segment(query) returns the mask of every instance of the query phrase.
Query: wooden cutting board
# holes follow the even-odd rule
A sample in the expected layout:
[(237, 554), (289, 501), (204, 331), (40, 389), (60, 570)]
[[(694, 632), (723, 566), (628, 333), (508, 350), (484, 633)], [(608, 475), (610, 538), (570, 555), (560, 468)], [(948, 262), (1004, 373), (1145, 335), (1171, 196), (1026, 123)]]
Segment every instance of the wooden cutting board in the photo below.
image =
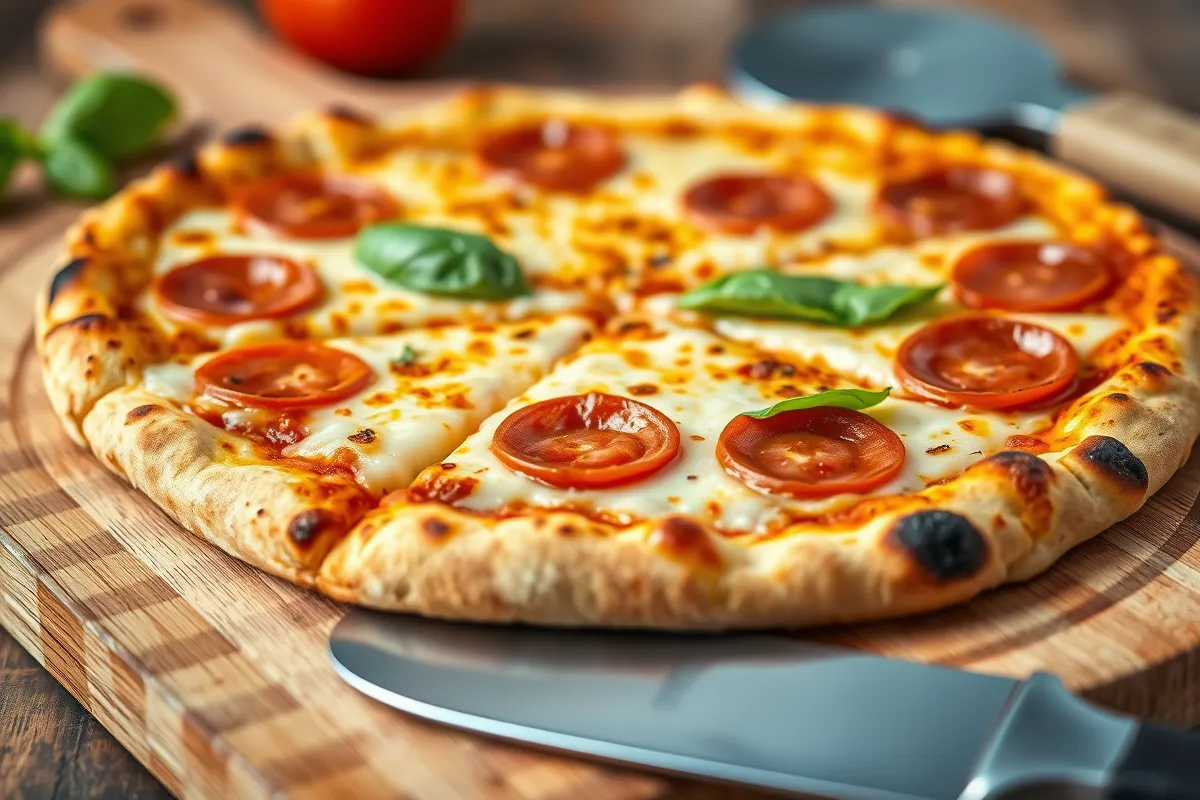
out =
[[(31, 339), (31, 307), (38, 287), (51, 273), (64, 215), (24, 223), (22, 239), (0, 243), (0, 251), (25, 254), (0, 261), (0, 382), (8, 388), (0, 405), (0, 622), (176, 795), (192, 797), (266, 796), (575, 798), (580, 797), (723, 797), (743, 794), (718, 786), (660, 778), (523, 749), (428, 724), (366, 700), (337, 679), (326, 655), (326, 636), (345, 608), (249, 568), (182, 531), (167, 516), (68, 440), (48, 408)], [(810, 636), (886, 654), (1016, 677), (1046, 669), (1099, 703), (1143, 716), (1189, 725), (1200, 723), (1200, 461), (1198, 455), (1138, 514), (1079, 548), (1038, 580), (989, 594), (966, 606), (909, 620), (818, 631)], [(365, 84), (328, 73), (259, 39), (237, 14), (200, 0), (90, 0), (57, 12), (44, 29), (44, 50), (56, 64), (74, 72), (121, 66), (153, 72), (187, 96), (189, 118), (223, 127), (244, 122), (272, 123), (282, 116), (334, 100), (379, 112), (432, 97), (449, 87), (435, 84)], [(1189, 262), (1200, 265), (1200, 248), (1181, 242)]]

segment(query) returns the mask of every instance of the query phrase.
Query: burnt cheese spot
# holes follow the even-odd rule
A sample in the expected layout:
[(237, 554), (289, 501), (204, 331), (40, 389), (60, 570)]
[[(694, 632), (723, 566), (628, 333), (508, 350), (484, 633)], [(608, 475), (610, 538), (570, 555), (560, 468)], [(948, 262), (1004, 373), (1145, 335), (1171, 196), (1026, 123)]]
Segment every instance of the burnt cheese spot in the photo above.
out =
[(435, 501), (445, 503), (452, 503), (469, 496), (474, 490), (478, 484), (477, 479), (453, 475), (437, 474), (410, 488), (408, 493), (412, 500), (416, 502)]
[(146, 404), (131, 409), (127, 414), (125, 420), (126, 425), (130, 424), (139, 419), (161, 409), (160, 406), (153, 404)]
[(48, 296), (48, 305), (52, 305), (59, 294), (77, 279), (87, 262), (87, 258), (75, 258), (62, 267), (53, 277), (50, 284)]
[(327, 526), (333, 522), (332, 515), (322, 509), (309, 509), (298, 514), (289, 522), (288, 529), (289, 538), (296, 544), (303, 547), (307, 547), (313, 543)]
[(754, 379), (765, 380), (777, 377), (790, 377), (796, 373), (795, 367), (790, 364), (772, 359), (764, 359), (757, 362), (739, 367), (737, 371), (739, 375)]
[(1104, 435), (1092, 435), (1081, 442), (1074, 450), (1072, 454), (1086, 465), (1094, 467), (1113, 481), (1142, 493), (1148, 489), (1148, 472), (1143, 462), (1129, 450), (1127, 446), (1115, 438)]
[(337, 120), (354, 124), (366, 126), (372, 123), (371, 117), (364, 113), (347, 105), (336, 103), (326, 107), (325, 112), (328, 116)]
[(657, 386), (652, 384), (644, 383), (642, 384), (636, 384), (627, 387), (627, 391), (632, 395), (637, 396), (646, 396), (655, 394), (659, 391)]
[(692, 520), (682, 517), (667, 517), (655, 529), (651, 536), (651, 544), (667, 556), (698, 566), (715, 569), (721, 566), (722, 560), (719, 552), (703, 526)]
[(937, 446), (929, 448), (926, 451), (927, 455), (937, 455), (947, 453), (952, 449), (950, 445), (946, 444), (942, 444)]
[(365, 428), (349, 436), (348, 440), (355, 443), (364, 445), (373, 443), (376, 438), (376, 434), (373, 429)]
[(198, 179), (201, 175), (201, 170), (198, 159), (194, 153), (189, 153), (173, 159), (167, 162), (167, 168), (182, 178), (190, 180)]
[(436, 517), (429, 517), (422, 520), (421, 527), (423, 534), (429, 539), (437, 543), (444, 541), (452, 534), (454, 529), (451, 523)]
[(230, 130), (222, 138), (222, 142), (227, 145), (233, 146), (262, 144), (272, 140), (272, 134), (263, 127), (255, 125), (247, 125)]
[(950, 581), (969, 577), (977, 573), (987, 560), (988, 546), (981, 534), (967, 519), (949, 511), (939, 509), (913, 513), (895, 522), (887, 535), (888, 541), (909, 555), (935, 581)]

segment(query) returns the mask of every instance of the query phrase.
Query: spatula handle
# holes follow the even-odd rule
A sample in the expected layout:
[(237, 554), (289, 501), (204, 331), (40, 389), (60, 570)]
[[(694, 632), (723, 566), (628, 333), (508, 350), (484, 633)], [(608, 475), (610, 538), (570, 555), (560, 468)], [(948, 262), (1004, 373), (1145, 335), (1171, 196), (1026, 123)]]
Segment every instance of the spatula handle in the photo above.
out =
[(1190, 219), (1200, 221), (1200, 118), (1130, 93), (1113, 93), (1069, 108), (1061, 114), (1053, 146), (1056, 156), (1091, 173), (1100, 180)]

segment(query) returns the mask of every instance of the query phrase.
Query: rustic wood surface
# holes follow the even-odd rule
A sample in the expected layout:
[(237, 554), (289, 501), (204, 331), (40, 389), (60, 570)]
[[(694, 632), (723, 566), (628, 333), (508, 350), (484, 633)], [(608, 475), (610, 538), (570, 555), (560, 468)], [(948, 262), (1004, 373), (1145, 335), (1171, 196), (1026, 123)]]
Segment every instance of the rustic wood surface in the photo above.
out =
[[(156, 513), (106, 475), (74, 462), (80, 455), (54, 436), (56, 428), (44, 413), (22, 418), (23, 440), (8, 427), (0, 472), (18, 500), (0, 498), (0, 526), (9, 530), (8, 549), (0, 553), (0, 619), (85, 702), (82, 706), (0, 630), (0, 797), (158, 797), (185, 787), (231, 789), (249, 778), (230, 749), (252, 732), (237, 727), (208, 734), (231, 723), (229, 703), (198, 716), (172, 715), (158, 689), (180, 688), (130, 673), (131, 664), (110, 656), (111, 634), (125, 632), (111, 612), (175, 626), (182, 617), (155, 609), (187, 605), (188, 639), (199, 653), (212, 646), (239, 649), (220, 656), (221, 671), (189, 678), (236, 673), (254, 660), (254, 638), (243, 617), (231, 635), (212, 623), (214, 610), (191, 596), (211, 584), (231, 585), (229, 603), (264, 603), (287, 620), (286, 634), (313, 645), (337, 616), (336, 607), (294, 596), (290, 589), (183, 540), (181, 565), (162, 574), (145, 569), (159, 558), (177, 561), (180, 553), (161, 549), (149, 556), (124, 536), (135, 533), (117, 513)], [(569, 4), (553, 0), (489, 0), (471, 3), (459, 40), (426, 76), (587, 83), (641, 82), (659, 85), (720, 78), (725, 46), (735, 32), (783, 0), (623, 0)], [(1195, 585), (1197, 512), (1189, 510), (1200, 487), (1200, 467), (1196, 461), (1160, 498), (1166, 516), (1140, 515), (1130, 526), (1076, 552), (1028, 597), (1008, 590), (985, 600), (980, 610), (1021, 632), (1014, 672), (1046, 663), (1045, 643), (1068, 626), (1094, 625), (1108, 637), (1101, 651), (1081, 650), (1074, 659), (1081, 663), (1161, 645), (1159, 630), (1178, 612), (1177, 626), (1194, 630), (1195, 605), (1161, 611), (1179, 585)], [(1166, 0), (1139, 5), (1136, 23), (1118, 0), (1090, 3), (1016, 0), (1003, 8), (1040, 29), (1063, 51), (1077, 78), (1134, 89), (1200, 109), (1200, 86), (1194, 82), (1200, 26), (1178, 21), (1197, 10)], [(450, 769), (464, 772), (457, 788), (488, 786), (498, 796), (656, 795), (680, 785), (577, 766), (413, 725), (405, 744), (386, 753), (426, 756), (428, 765), (406, 785), (417, 796), (437, 797)], [(79, 207), (49, 200), (26, 180), (16, 198), (0, 211), (0, 298), (7, 318), (0, 346), (7, 355), (26, 346), (28, 304), (56, 238)], [(35, 124), (62, 82), (32, 60), (32, 26), (39, 0), (3, 0), (0, 11), (0, 111)], [(1200, 705), (1189, 656), (1178, 656), (1130, 679), (1094, 684), (1095, 699), (1182, 722), (1195, 722)], [(133, 550), (142, 564), (130, 591), (73, 583), (89, 564), (64, 564), (67, 551), (34, 547), (33, 558), (15, 539), (43, 546), (55, 525), (69, 527), (71, 539), (106, 566)], [(292, 778), (307, 795), (333, 786), (312, 779), (314, 769), (358, 773), (364, 744), (354, 738), (306, 756), (311, 770)], [(1012, 652), (1000, 635), (968, 646), (962, 640), (939, 660), (973, 668), (989, 668)], [(945, 627), (964, 624), (954, 613), (923, 619), (897, 653), (928, 658)], [(10, 395), (0, 398), (0, 412), (39, 408), (38, 384), (26, 370)], [(258, 695), (246, 714), (268, 716), (296, 699), (286, 687)], [(829, 637), (860, 646), (889, 633), (887, 625), (829, 633)], [(1121, 612), (1136, 598), (1161, 610), (1153, 626), (1141, 625)], [(162, 779), (160, 785), (100, 727), (85, 705)], [(204, 586), (177, 592), (188, 566), (212, 570)], [(296, 727), (296, 718), (285, 713), (265, 728), (272, 732)], [(19, 573), (32, 582), (17, 599), (8, 574)], [(71, 463), (53, 478), (42, 467), (65, 458)], [(172, 593), (142, 609), (164, 582)], [(481, 762), (465, 772), (456, 759)], [(140, 702), (128, 686), (142, 680)], [(312, 687), (310, 675), (299, 678), (298, 688)], [(65, 480), (77, 495), (59, 490)]]

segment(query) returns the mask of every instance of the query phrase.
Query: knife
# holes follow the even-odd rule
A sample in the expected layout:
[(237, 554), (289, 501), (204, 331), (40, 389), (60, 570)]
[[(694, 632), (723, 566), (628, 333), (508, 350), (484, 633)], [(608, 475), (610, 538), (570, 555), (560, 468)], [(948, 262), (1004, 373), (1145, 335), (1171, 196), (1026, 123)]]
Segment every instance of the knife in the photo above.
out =
[(915, 663), (780, 636), (576, 630), (456, 623), (353, 609), (331, 632), (330, 651), (337, 672), (354, 688), (401, 711), (481, 733), (664, 771), (787, 792), (860, 800), (977, 800), (1002, 797), (1139, 798), (1200, 798), (1200, 738), (1181, 730), (1117, 715), (1080, 700), (1049, 673), (1019, 680)]

